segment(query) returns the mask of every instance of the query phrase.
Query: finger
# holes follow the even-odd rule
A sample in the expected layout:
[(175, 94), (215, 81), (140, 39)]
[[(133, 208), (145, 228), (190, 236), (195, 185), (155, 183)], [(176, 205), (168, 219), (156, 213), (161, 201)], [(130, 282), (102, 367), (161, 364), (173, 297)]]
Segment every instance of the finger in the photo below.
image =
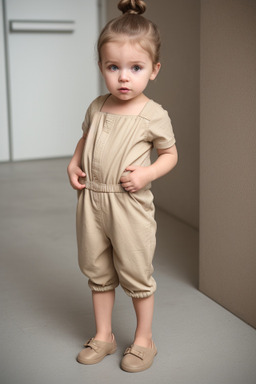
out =
[(75, 184), (77, 185), (74, 184), (72, 185), (73, 189), (78, 190), (82, 190), (86, 188), (85, 185), (79, 185)]
[(125, 170), (126, 171), (131, 171), (131, 172), (137, 169), (138, 167), (139, 166), (130, 165), (132, 166), (128, 166)]
[(81, 177), (85, 177), (86, 175), (80, 168), (79, 171), (78, 170), (77, 175)]
[(127, 182), (125, 183), (121, 183), (121, 184), (123, 188), (127, 188), (132, 187), (132, 183), (131, 182)]
[(131, 186), (124, 188), (127, 192), (132, 192), (130, 193), (136, 192), (136, 188), (134, 186)]
[(73, 188), (77, 190), (81, 190), (85, 188), (86, 187), (85, 185), (80, 183), (76, 180), (72, 180), (71, 184)]
[(122, 188), (126, 190), (132, 186), (128, 183), (121, 183)]
[(127, 183), (122, 183), (122, 187), (126, 189), (127, 188), (131, 188), (132, 186), (133, 185), (129, 182)]
[(127, 176), (123, 176), (120, 178), (120, 182), (123, 183), (129, 182), (129, 178)]
[(80, 190), (82, 190), (86, 188), (86, 187), (87, 186), (83, 185), (80, 184), (77, 189)]

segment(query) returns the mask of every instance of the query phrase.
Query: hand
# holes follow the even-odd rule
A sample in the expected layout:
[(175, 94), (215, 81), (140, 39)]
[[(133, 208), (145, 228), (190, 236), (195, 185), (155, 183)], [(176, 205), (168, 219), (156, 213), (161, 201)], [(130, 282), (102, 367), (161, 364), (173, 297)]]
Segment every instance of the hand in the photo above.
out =
[(151, 173), (149, 167), (134, 166), (130, 166), (125, 169), (125, 171), (130, 171), (129, 175), (122, 176), (120, 180), (122, 187), (128, 192), (133, 193), (138, 191), (143, 188), (149, 183), (151, 182)]
[(68, 174), (71, 186), (76, 190), (81, 190), (85, 188), (85, 185), (79, 183), (79, 177), (86, 177), (86, 175), (82, 170), (81, 168), (76, 165), (72, 165), (72, 163), (70, 163), (67, 169)]

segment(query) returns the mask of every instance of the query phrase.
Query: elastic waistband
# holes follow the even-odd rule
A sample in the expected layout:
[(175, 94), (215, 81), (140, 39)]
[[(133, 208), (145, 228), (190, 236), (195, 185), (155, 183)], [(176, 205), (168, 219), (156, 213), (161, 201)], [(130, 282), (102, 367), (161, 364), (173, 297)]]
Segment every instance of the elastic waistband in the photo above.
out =
[(121, 184), (105, 184), (94, 181), (90, 181), (85, 179), (86, 178), (80, 178), (79, 181), (82, 184), (86, 186), (86, 189), (91, 190), (96, 192), (107, 193), (125, 193), (126, 191), (122, 188)]

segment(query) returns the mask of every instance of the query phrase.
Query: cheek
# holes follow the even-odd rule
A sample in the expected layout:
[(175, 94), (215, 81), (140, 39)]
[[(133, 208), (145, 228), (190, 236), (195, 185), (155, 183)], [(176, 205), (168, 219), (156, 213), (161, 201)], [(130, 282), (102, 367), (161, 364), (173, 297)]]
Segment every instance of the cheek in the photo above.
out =
[(109, 78), (108, 74), (103, 72), (102, 75), (104, 79), (104, 80), (106, 83), (109, 82)]
[(105, 76), (104, 79), (105, 84), (109, 91), (110, 89), (112, 90), (116, 83), (114, 80), (112, 76)]
[(114, 80), (115, 76), (114, 77), (114, 73), (110, 72), (106, 72), (104, 76), (105, 79), (110, 82)]
[(147, 84), (149, 80), (150, 79), (148, 74), (144, 75), (140, 80), (141, 87), (142, 86), (148, 85)]
[(109, 85), (113, 84), (113, 78), (110, 76), (106, 76), (105, 79), (106, 84), (110, 84)]

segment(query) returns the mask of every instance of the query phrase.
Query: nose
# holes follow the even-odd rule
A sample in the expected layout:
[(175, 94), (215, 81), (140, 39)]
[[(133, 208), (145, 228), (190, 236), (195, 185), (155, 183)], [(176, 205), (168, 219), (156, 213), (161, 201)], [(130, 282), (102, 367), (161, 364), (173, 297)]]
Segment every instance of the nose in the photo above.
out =
[(119, 76), (119, 82), (127, 82), (129, 80), (127, 71), (128, 70), (124, 69), (120, 71)]

